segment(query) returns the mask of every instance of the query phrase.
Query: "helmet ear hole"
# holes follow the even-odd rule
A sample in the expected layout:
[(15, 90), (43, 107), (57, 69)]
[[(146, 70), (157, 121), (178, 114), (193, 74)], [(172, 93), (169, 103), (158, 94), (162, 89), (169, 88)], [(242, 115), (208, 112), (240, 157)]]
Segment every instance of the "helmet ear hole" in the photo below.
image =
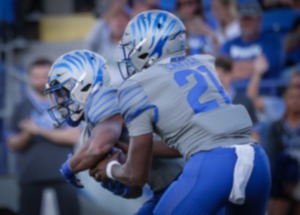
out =
[(138, 56), (138, 57), (143, 60), (146, 58), (148, 58), (146, 57), (150, 54), (146, 53), (144, 53)]
[(81, 92), (86, 92), (90, 89), (91, 85), (90, 83), (88, 84), (83, 88), (82, 88)]

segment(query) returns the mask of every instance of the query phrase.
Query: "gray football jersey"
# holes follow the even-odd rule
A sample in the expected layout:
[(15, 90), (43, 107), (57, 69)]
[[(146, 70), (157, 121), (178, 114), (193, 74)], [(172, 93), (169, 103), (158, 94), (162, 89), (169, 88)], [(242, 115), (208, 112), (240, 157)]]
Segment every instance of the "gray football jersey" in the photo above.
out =
[[(102, 122), (112, 116), (116, 114), (121, 113), (118, 106), (117, 95), (117, 90), (112, 87), (107, 87), (103, 86), (98, 90), (93, 93), (86, 107), (85, 112), (85, 116), (86, 126), (83, 132), (82, 131), (81, 141), (84, 142), (90, 137), (93, 128), (98, 124)], [(159, 191), (167, 187), (180, 173), (184, 165), (184, 161), (181, 159), (170, 159), (174, 161), (172, 162), (168, 159), (153, 159), (150, 175), (148, 183), (153, 192)], [(128, 132), (123, 131), (120, 140), (128, 140)]]
[(114, 88), (110, 86), (102, 86), (102, 87), (95, 91), (91, 96), (86, 106), (85, 111), (85, 118), (86, 126), (83, 132), (84, 136), (83, 134), (82, 140), (85, 141), (90, 137), (92, 129), (99, 123), (100, 123), (105, 120), (114, 115), (120, 113), (119, 109), (116, 94), (117, 96), (117, 89)]
[(252, 123), (246, 110), (241, 106), (232, 105), (219, 80), (214, 65), (214, 57), (206, 55), (195, 55), (187, 57), (183, 60), (175, 62), (157, 64), (133, 76), (123, 83), (118, 93), (119, 107), (128, 127), (130, 136), (136, 136), (151, 132), (155, 132), (160, 135), (168, 146), (173, 147), (180, 151), (187, 159), (193, 154), (200, 151), (212, 149), (216, 147), (227, 146), (235, 144), (245, 144), (252, 141), (250, 134)]

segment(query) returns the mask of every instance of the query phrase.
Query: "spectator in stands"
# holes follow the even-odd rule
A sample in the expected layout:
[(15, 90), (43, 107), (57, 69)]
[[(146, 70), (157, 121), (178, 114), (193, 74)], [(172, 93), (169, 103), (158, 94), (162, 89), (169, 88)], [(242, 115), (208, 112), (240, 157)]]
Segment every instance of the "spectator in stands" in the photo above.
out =
[(217, 20), (219, 25), (217, 31), (216, 30), (216, 35), (219, 41), (220, 45), (224, 44), (227, 41), (233, 39), (241, 35), (240, 27), (239, 23), (237, 19), (236, 5), (235, 0), (213, 0), (212, 3), (212, 9), (213, 13)]
[(10, 125), (8, 140), (8, 145), (11, 150), (17, 153), (18, 175), (18, 179), (20, 186), (20, 215), (39, 215), (41, 210), (42, 197), (43, 191), (47, 188), (55, 189), (59, 207), (60, 214), (70, 214), (75, 215), (79, 214), (79, 204), (76, 190), (71, 186), (65, 182), (64, 178), (60, 175), (59, 170), (61, 165), (65, 160), (69, 153), (72, 153), (73, 147), (80, 135), (80, 130), (77, 128), (64, 128), (54, 129), (52, 120), (46, 110), (49, 106), (48, 100), (44, 93), (44, 88), (47, 81), (48, 72), (52, 63), (46, 59), (38, 59), (31, 64), (28, 75), (29, 79), (30, 88), (27, 93), (27, 97), (17, 106), (13, 113)]
[(300, 151), (300, 86), (290, 84), (287, 89), (284, 98), (286, 109), (284, 116), (279, 120), (271, 124), (268, 135), (268, 140), (267, 151), (270, 159), (272, 170), (272, 181), (271, 200), (269, 206), (269, 215), (281, 215), (288, 214), (293, 205), (294, 214), (300, 214), (300, 182), (299, 173)]
[(259, 56), (263, 54), (268, 63), (267, 71), (264, 75), (264, 79), (271, 78), (277, 78), (279, 75), (282, 69), (284, 57), (283, 54), (282, 45), (279, 39), (274, 36), (270, 36), (260, 31), (261, 17), (262, 14), (260, 6), (257, 2), (253, 1), (248, 2), (250, 3), (244, 3), (239, 5), (239, 16), (241, 31), (241, 36), (235, 39), (231, 40), (224, 44), (221, 50), (221, 54), (228, 56), (232, 58), (234, 62), (233, 71), (233, 76), (234, 80), (240, 80), (249, 79), (253, 72), (254, 66), (254, 60)]
[(189, 50), (190, 54), (195, 54), (204, 53), (215, 54), (219, 47), (218, 40), (213, 31), (209, 28), (205, 22), (201, 4), (199, 0), (178, 0), (176, 4), (176, 10), (179, 16), (182, 20), (185, 25), (187, 30)]
[(300, 63), (300, 16), (295, 22), (293, 26), (291, 31), (288, 33), (285, 39), (285, 43), (284, 46), (286, 54), (286, 58), (285, 65), (286, 67), (290, 67)]
[(111, 74), (112, 83), (115, 84), (121, 81), (122, 79), (119, 73), (118, 67), (117, 63), (119, 59), (122, 59), (123, 55), (122, 51), (119, 46), (119, 42), (122, 36), (130, 17), (124, 10), (123, 6), (118, 4), (118, 1), (115, 0), (105, 14), (103, 18), (99, 18), (87, 38), (86, 43), (86, 48), (90, 50), (100, 54), (107, 59), (107, 63), (110, 68)]
[(264, 55), (259, 55), (253, 62), (253, 72), (251, 75), (250, 82), (249, 82), (247, 90), (247, 94), (251, 100), (252, 100), (256, 110), (257, 110), (258, 121), (262, 123), (263, 122), (268, 122), (272, 121), (277, 120), (281, 117), (284, 111), (284, 105), (281, 99), (277, 97), (273, 96), (264, 96), (260, 95), (259, 88), (260, 90), (260, 85), (263, 74), (267, 71), (268, 65), (268, 63)]
[(221, 82), (224, 87), (224, 88), (227, 93), (231, 98), (233, 103), (236, 104), (242, 104), (247, 110), (254, 124), (257, 123), (257, 119), (254, 106), (251, 99), (247, 97), (248, 96), (243, 93), (239, 92), (237, 92), (231, 87), (232, 81), (232, 62), (230, 58), (226, 57), (217, 57), (215, 65)]

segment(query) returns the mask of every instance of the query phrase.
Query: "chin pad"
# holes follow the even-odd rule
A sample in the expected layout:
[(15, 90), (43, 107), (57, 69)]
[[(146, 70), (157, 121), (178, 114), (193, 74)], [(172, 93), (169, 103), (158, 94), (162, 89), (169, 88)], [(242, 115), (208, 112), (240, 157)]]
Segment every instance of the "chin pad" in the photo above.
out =
[(66, 121), (67, 124), (72, 127), (77, 127), (80, 123), (81, 120), (76, 121), (72, 121), (69, 117)]

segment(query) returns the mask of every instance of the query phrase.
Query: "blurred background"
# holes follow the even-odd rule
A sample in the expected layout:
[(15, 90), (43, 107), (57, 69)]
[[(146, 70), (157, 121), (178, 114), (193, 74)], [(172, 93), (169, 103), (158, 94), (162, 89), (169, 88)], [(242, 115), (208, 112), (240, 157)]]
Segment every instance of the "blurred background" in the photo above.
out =
[[(39, 83), (42, 87), (47, 79), (41, 79), (36, 83), (35, 70), (41, 70), (58, 57), (66, 52), (76, 49), (86, 49), (94, 51), (102, 55), (108, 60), (113, 84), (121, 82), (116, 62), (123, 57), (118, 43), (129, 20), (138, 13), (151, 9), (161, 9), (173, 12), (181, 18), (187, 28), (188, 42), (187, 50), (189, 54), (210, 54), (216, 56), (216, 66), (221, 81), (234, 103), (245, 105), (254, 123), (253, 136), (268, 152), (275, 181), (270, 200), (269, 214), (295, 214), (300, 214), (299, 160), (300, 156), (300, 0), (156, 0), (0, 0), (0, 209), (0, 214), (13, 214), (19, 212), (21, 201), (21, 192), (28, 184), (35, 183), (44, 184), (60, 181), (62, 178), (31, 178), (30, 174), (23, 176), (21, 164), (25, 162), (34, 167), (31, 174), (37, 174), (46, 170), (51, 166), (58, 171), (59, 167), (53, 160), (58, 159), (57, 154), (40, 147), (30, 158), (24, 158), (29, 148), (41, 140), (20, 148), (10, 146), (11, 136), (24, 130), (32, 136), (50, 140), (52, 139), (38, 131), (36, 127), (52, 130), (41, 122), (25, 125), (15, 119), (19, 112), (23, 112), (25, 107), (22, 102), (29, 98), (35, 109), (40, 109), (42, 101), (35, 104), (35, 96), (32, 90), (38, 89)], [(150, 194), (146, 188), (144, 197), (136, 200), (124, 200), (105, 191), (84, 172), (80, 177), (87, 188), (77, 191), (81, 214), (133, 214)], [(58, 196), (51, 187), (43, 190), (41, 203), (41, 214), (59, 214)], [(76, 141), (57, 143), (52, 144), (68, 146), (70, 150), (79, 146)], [(47, 155), (43, 165), (38, 166), (34, 165), (40, 161), (38, 154)], [(288, 154), (289, 159), (278, 163), (278, 157)], [(57, 148), (65, 157), (67, 153)], [(44, 111), (43, 107), (39, 114), (43, 115)], [(33, 122), (34, 117), (30, 116)]]

